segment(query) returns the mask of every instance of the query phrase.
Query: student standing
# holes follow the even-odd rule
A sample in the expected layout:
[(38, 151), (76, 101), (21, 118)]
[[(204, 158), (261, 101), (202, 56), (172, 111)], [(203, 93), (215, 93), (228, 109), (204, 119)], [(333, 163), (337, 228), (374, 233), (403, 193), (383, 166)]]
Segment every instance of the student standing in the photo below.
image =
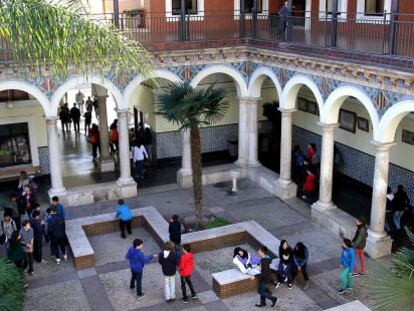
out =
[(129, 208), (125, 203), (123, 199), (119, 199), (118, 202), (118, 207), (116, 213), (116, 217), (120, 218), (120, 223), (121, 237), (125, 239), (126, 238), (125, 231), (125, 227), (127, 228), (128, 234), (132, 234), (131, 228), (131, 224), (133, 217), (133, 216)]
[(144, 160), (149, 157), (145, 148), (139, 140), (134, 147), (133, 150), (133, 160), (135, 164), (135, 177), (137, 177), (141, 182), (143, 179), (143, 174)]
[(131, 271), (130, 290), (134, 290), (136, 286), (137, 292), (137, 299), (142, 299), (145, 295), (142, 290), (142, 281), (143, 271), (145, 264), (149, 263), (153, 258), (158, 255), (153, 255), (145, 256), (141, 249), (143, 248), (143, 241), (140, 239), (135, 239), (132, 246), (129, 248), (127, 253), (125, 257), (129, 262), (130, 267)]
[(268, 299), (272, 302), (270, 307), (274, 307), (279, 299), (272, 295), (268, 287), (268, 283), (271, 281), (272, 275), (270, 267), (271, 259), (268, 255), (268, 248), (264, 246), (258, 249), (258, 255), (260, 259), (261, 273), (251, 278), (258, 280), (258, 292), (260, 296), (260, 302), (254, 306), (259, 307), (266, 307), (266, 299)]
[(34, 276), (33, 263), (33, 242), (34, 236), (33, 229), (32, 229), (28, 220), (24, 220), (22, 223), (22, 227), (19, 233), (20, 237), (21, 246), (24, 252), (26, 262), (29, 264), (28, 273), (30, 276)]
[(10, 244), (9, 243), (11, 239), (13, 232), (17, 231), (17, 227), (10, 214), (11, 210), (7, 210), (9, 211), (4, 213), (3, 220), (1, 220), (0, 229), (0, 244), (4, 244), (5, 245), (6, 253), (8, 249)]
[(34, 243), (33, 256), (36, 261), (43, 264), (47, 263), (42, 257), (42, 242), (43, 238), (42, 223), (40, 217), (40, 213), (38, 210), (34, 210), (32, 214), (32, 219), (30, 220), (30, 224), (33, 230), (34, 237), (33, 241)]
[(192, 298), (197, 299), (196, 293), (192, 284), (191, 278), (194, 268), (194, 257), (191, 251), (191, 247), (188, 243), (183, 246), (183, 254), (180, 259), (178, 266), (180, 274), (181, 282), (181, 286), (183, 297), (183, 303), (188, 303), (188, 298), (186, 290), (186, 282), (189, 287), (191, 294)]
[(59, 198), (57, 196), (53, 196), (55, 197), (52, 197), (52, 202), (51, 209), (55, 208), (56, 210), (56, 212), (64, 221), (66, 217), (65, 213), (65, 210), (63, 206), (59, 201)]
[(339, 294), (344, 294), (348, 290), (352, 289), (353, 283), (352, 277), (350, 273), (354, 271), (355, 261), (355, 255), (354, 250), (352, 247), (352, 242), (348, 239), (344, 239), (342, 246), (341, 263), (342, 271), (340, 275), (341, 286), (342, 287), (338, 290)]
[(51, 244), (52, 255), (54, 255), (56, 259), (56, 263), (60, 265), (61, 259), (61, 253), (63, 256), (63, 260), (67, 262), (67, 256), (65, 248), (66, 237), (65, 228), (65, 223), (61, 216), (57, 212), (57, 207), (52, 207), (51, 210), (51, 217), (48, 222), (47, 229)]
[(172, 241), (175, 245), (175, 250), (177, 258), (178, 260), (180, 256), (181, 232), (181, 223), (179, 219), (178, 215), (173, 215), (170, 221), (169, 226), (169, 235), (170, 241)]
[(167, 302), (171, 302), (176, 299), (175, 288), (175, 277), (177, 265), (177, 261), (174, 250), (174, 244), (172, 241), (168, 241), (165, 245), (164, 250), (160, 252), (159, 257), (159, 262), (161, 265), (164, 276), (165, 282), (165, 298)]
[(356, 264), (355, 265), (355, 270), (350, 274), (353, 276), (364, 276), (366, 272), (366, 266), (365, 261), (364, 250), (366, 245), (366, 241), (368, 236), (365, 220), (362, 218), (358, 218), (356, 224), (357, 222), (357, 230), (354, 237), (352, 241), (352, 245), (354, 249), (355, 255), (359, 260), (360, 264), (360, 271), (358, 274), (358, 268)]
[(295, 247), (293, 252), (294, 256), (293, 256), (295, 268), (295, 274), (302, 273), (305, 281), (305, 285), (304, 288), (305, 290), (309, 288), (309, 278), (307, 272), (307, 265), (309, 258), (309, 252), (307, 248), (302, 242), (298, 242)]

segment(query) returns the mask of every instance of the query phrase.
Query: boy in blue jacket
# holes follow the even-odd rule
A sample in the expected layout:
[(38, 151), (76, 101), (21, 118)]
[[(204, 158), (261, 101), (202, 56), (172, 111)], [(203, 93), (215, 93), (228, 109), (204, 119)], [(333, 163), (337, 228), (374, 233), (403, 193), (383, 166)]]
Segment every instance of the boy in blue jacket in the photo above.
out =
[(352, 247), (352, 242), (348, 239), (344, 239), (342, 246), (343, 250), (341, 256), (341, 266), (343, 270), (340, 275), (341, 284), (341, 288), (338, 290), (339, 294), (344, 294), (348, 290), (352, 289), (353, 283), (351, 274), (354, 270), (355, 262), (355, 255), (354, 250)]
[(136, 239), (133, 241), (133, 245), (129, 248), (125, 258), (129, 261), (131, 272), (130, 290), (133, 291), (135, 288), (135, 281), (136, 283), (137, 295), (137, 299), (141, 299), (145, 296), (142, 290), (142, 279), (143, 271), (145, 264), (149, 263), (154, 257), (157, 257), (157, 255), (153, 255), (145, 256), (141, 250), (143, 246), (143, 241), (140, 239)]
[(133, 218), (133, 216), (129, 208), (125, 203), (123, 199), (119, 199), (118, 202), (118, 207), (116, 213), (116, 217), (120, 218), (120, 223), (121, 237), (125, 239), (126, 238), (125, 233), (125, 227), (127, 228), (128, 234), (132, 234), (131, 227), (131, 222)]

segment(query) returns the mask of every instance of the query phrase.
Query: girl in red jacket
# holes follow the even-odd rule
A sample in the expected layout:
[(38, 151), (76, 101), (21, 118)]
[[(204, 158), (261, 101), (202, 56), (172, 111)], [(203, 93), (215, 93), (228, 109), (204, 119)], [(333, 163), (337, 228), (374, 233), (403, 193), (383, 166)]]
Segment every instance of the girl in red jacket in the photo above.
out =
[(183, 303), (188, 303), (188, 299), (186, 290), (186, 286), (185, 282), (189, 286), (191, 293), (192, 298), (196, 299), (197, 297), (191, 281), (191, 276), (193, 272), (194, 266), (194, 257), (192, 253), (191, 252), (191, 247), (188, 243), (183, 246), (183, 254), (180, 259), (178, 267), (180, 272), (181, 280), (181, 285), (183, 296)]
[(316, 189), (316, 177), (314, 173), (308, 168), (306, 169), (307, 174), (305, 182), (302, 189), (302, 194), (303, 192), (302, 198), (306, 200), (307, 199), (310, 197), (313, 197), (313, 195)]

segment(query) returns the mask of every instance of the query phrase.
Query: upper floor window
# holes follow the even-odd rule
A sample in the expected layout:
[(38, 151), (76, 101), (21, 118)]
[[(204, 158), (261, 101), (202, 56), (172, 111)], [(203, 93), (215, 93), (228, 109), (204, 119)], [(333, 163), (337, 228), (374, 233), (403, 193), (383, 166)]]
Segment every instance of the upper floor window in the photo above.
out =
[[(334, 6), (334, 0), (326, 0), (326, 5), (325, 10), (326, 14), (332, 14), (332, 13), (334, 9), (333, 4)], [(337, 9), (340, 14), (342, 6), (341, 0), (338, 0), (338, 7)]]
[(256, 9), (258, 13), (262, 13), (263, 9), (263, 0), (246, 0), (244, 1), (245, 7), (245, 13), (253, 13), (254, 1), (256, 1)]
[(365, 15), (382, 16), (384, 13), (384, 0), (365, 0), (365, 4), (364, 13)]
[[(198, 14), (197, 1), (198, 0), (185, 0), (186, 12), (188, 14)], [(172, 14), (175, 15), (180, 15), (181, 13), (181, 0), (172, 0)]]

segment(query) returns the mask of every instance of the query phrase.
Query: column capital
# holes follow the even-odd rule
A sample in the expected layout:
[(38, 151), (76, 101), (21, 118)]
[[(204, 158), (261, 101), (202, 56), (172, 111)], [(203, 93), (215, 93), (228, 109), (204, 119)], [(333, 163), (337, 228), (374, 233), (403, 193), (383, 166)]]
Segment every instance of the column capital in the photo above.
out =
[(237, 98), (239, 101), (243, 101), (247, 103), (254, 104), (258, 104), (256, 103), (260, 101), (261, 100), (263, 99), (260, 97), (249, 97), (245, 96), (247, 97), (237, 97)]
[(385, 143), (379, 142), (375, 140), (371, 140), (371, 144), (373, 144), (376, 148), (378, 153), (379, 152), (388, 152), (390, 149), (392, 147), (397, 144), (395, 143)]
[(121, 114), (119, 115), (126, 114), (127, 114), (131, 111), (127, 108), (123, 109), (116, 109), (117, 114)]
[(295, 108), (290, 109), (282, 108), (278, 108), (278, 109), (282, 114), (283, 115), (291, 115), (292, 113), (297, 111), (297, 109)]
[(45, 119), (46, 123), (52, 123), (50, 124), (56, 123), (59, 119), (59, 117), (55, 116), (46, 116)]
[(335, 123), (329, 124), (321, 122), (318, 122), (317, 124), (322, 127), (323, 131), (332, 131), (336, 128), (339, 127), (339, 123)]

